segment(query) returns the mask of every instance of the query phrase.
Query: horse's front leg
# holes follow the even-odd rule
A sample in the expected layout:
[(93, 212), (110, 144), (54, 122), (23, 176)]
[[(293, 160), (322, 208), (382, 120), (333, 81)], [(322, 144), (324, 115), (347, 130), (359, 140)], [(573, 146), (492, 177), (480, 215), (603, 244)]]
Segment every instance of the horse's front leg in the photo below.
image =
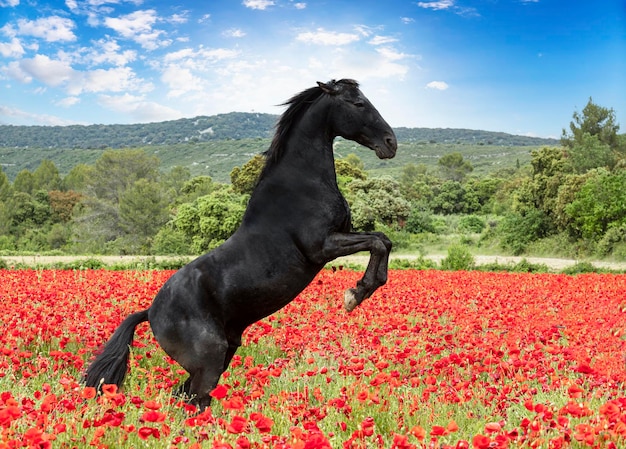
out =
[(325, 240), (323, 251), (324, 258), (329, 261), (339, 257), (353, 254), (362, 251), (369, 251), (371, 255), (367, 268), (362, 278), (357, 283), (356, 288), (351, 288), (346, 291), (344, 297), (344, 307), (349, 313), (365, 299), (369, 297), (379, 287), (385, 284), (387, 280), (388, 260), (392, 245), (391, 241), (382, 233), (333, 233)]

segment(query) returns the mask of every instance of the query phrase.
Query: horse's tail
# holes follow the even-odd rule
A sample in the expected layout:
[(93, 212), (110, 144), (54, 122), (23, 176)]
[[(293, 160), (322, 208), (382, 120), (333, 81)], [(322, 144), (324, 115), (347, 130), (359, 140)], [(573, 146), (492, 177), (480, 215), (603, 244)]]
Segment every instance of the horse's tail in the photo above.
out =
[(100, 390), (103, 384), (114, 384), (121, 388), (128, 366), (128, 362), (130, 351), (130, 346), (132, 342), (136, 326), (141, 323), (148, 320), (148, 310), (138, 312), (134, 313), (127, 317), (116, 330), (104, 347), (87, 369), (83, 378), (84, 384), (89, 387), (94, 387)]

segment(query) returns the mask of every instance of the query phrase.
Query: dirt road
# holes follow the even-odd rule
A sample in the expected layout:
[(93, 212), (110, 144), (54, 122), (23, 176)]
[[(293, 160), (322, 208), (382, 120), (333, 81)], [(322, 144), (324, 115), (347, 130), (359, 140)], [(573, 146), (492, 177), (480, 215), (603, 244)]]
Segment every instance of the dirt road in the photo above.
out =
[[(147, 260), (173, 260), (185, 259), (192, 260), (192, 256), (187, 257), (177, 256), (173, 257), (167, 256), (47, 256), (32, 255), (28, 256), (6, 256), (0, 257), (8, 266), (19, 264), (35, 267), (66, 263), (79, 260), (96, 259), (107, 265), (121, 264), (126, 265), (135, 262), (140, 263)], [(545, 264), (550, 270), (559, 271), (582, 261), (580, 260), (552, 258), (528, 257), (475, 255), (474, 257), (477, 265), (496, 263), (503, 265), (515, 264), (524, 259), (533, 264)], [(347, 263), (366, 265), (368, 260), (368, 255), (362, 254), (339, 258), (336, 263)], [(626, 263), (621, 263), (589, 260), (595, 267), (619, 270), (626, 270)], [(393, 259), (414, 259), (419, 256), (413, 255), (392, 254)], [(446, 255), (428, 255), (424, 257), (439, 263)]]

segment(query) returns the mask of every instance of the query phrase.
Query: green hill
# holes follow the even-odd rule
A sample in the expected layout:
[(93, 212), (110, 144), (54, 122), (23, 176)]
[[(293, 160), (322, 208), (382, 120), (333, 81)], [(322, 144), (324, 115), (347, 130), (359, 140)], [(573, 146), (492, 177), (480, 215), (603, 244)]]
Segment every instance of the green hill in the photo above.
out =
[[(106, 148), (141, 148), (161, 159), (163, 171), (178, 165), (188, 167), (193, 175), (208, 175), (221, 182), (229, 182), (229, 174), (233, 167), (242, 165), (254, 155), (267, 150), (278, 115), (243, 113), (231, 113), (213, 116), (145, 124), (119, 125), (25, 126), (0, 125), (0, 165), (11, 180), (23, 169), (35, 170), (44, 158), (53, 161), (63, 175), (80, 163), (93, 164)], [(450, 152), (459, 151), (474, 165), (476, 175), (522, 165), (530, 160), (530, 151), (536, 147), (559, 145), (558, 140), (527, 137), (495, 132), (460, 129), (396, 128), (400, 148), (395, 159), (384, 161), (378, 160), (372, 152), (352, 142), (339, 139), (334, 147), (338, 158), (354, 152), (362, 159), (366, 169), (379, 173), (396, 173), (408, 162), (430, 166), (436, 166), (438, 158)]]

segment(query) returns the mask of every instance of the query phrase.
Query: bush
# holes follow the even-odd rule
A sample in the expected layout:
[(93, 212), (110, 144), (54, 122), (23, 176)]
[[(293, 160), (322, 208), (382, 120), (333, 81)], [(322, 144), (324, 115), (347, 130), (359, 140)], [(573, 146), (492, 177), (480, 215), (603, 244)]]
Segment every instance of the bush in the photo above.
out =
[(473, 256), (465, 246), (459, 245), (454, 245), (448, 248), (447, 257), (441, 261), (441, 268), (444, 270), (454, 271), (465, 270), (472, 270), (475, 266), (475, 260)]
[(622, 225), (609, 228), (601, 239), (597, 245), (597, 253), (602, 257), (609, 255), (613, 252), (615, 248), (619, 246), (620, 243), (626, 242), (626, 225)]
[(405, 229), (409, 232), (414, 234), (421, 233), (435, 233), (436, 231), (435, 224), (431, 213), (417, 209), (413, 209), (410, 213), (408, 218), (406, 222)]
[(562, 270), (562, 273), (570, 275), (573, 275), (587, 273), (597, 273), (602, 271), (589, 262), (580, 262), (573, 265)]
[(61, 264), (60, 268), (68, 270), (92, 270), (105, 268), (106, 264), (102, 260), (95, 258), (89, 258), (87, 259), (79, 259), (69, 262)]
[(165, 226), (159, 230), (153, 240), (152, 247), (152, 253), (159, 255), (185, 255), (191, 253), (191, 248), (187, 238), (183, 232), (173, 228), (170, 226)]
[(531, 242), (546, 236), (547, 219), (541, 211), (532, 208), (523, 215), (519, 214), (511, 214), (505, 217), (501, 222), (499, 226), (499, 232), (501, 235), (501, 241), (505, 248), (509, 248), (515, 256), (523, 253)]
[(475, 215), (468, 215), (462, 217), (459, 222), (458, 229), (463, 232), (474, 233), (481, 233), (486, 226), (485, 220)]
[(433, 260), (422, 257), (424, 256), (420, 256), (415, 259), (394, 259), (390, 260), (389, 265), (389, 269), (413, 269), (420, 270), (437, 269), (437, 264)]

